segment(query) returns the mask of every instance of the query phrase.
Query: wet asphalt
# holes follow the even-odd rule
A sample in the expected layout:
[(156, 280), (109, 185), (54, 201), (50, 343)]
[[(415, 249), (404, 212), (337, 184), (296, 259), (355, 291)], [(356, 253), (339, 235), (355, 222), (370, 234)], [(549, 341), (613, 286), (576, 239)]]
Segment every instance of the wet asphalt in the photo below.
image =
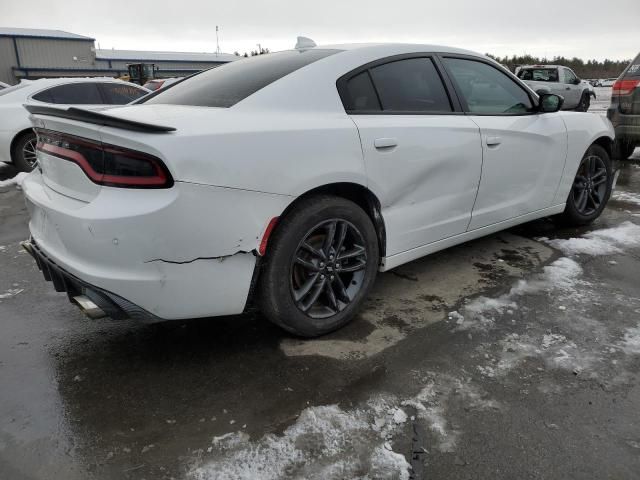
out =
[[(566, 256), (538, 238), (569, 238), (629, 221), (640, 225), (640, 204), (612, 199), (603, 216), (587, 229), (558, 229), (550, 220), (541, 220), (436, 254), (379, 276), (375, 289), (362, 314), (345, 329), (318, 340), (304, 342), (290, 337), (258, 315), (203, 319), (148, 325), (133, 321), (89, 320), (44, 280), (31, 258), (20, 251), (18, 242), (28, 237), (27, 214), (20, 190), (14, 187), (0, 188), (0, 314), (0, 479), (149, 479), (216, 478), (216, 463), (228, 453), (211, 445), (214, 437), (237, 431), (245, 432), (253, 443), (272, 433), (277, 440), (310, 407), (335, 404), (345, 411), (355, 411), (378, 395), (411, 399), (427, 384), (435, 388), (427, 407), (447, 424), (439, 429), (433, 416), (421, 419), (409, 405), (404, 411), (414, 417), (399, 426), (389, 443), (413, 465), (412, 479), (636, 479), (640, 477), (640, 349), (624, 348), (625, 335), (640, 324), (640, 246), (625, 246), (610, 255), (581, 255), (570, 257), (581, 266), (580, 278), (569, 293), (551, 288), (519, 295), (513, 308), (492, 312), (490, 324), (461, 329), (451, 311), (462, 311), (477, 297), (500, 298), (522, 279), (531, 282), (545, 274), (544, 267)], [(621, 162), (618, 190), (640, 194), (640, 160)], [(301, 475), (294, 467), (281, 476), (289, 478), (324, 478), (320, 473)], [(308, 445), (299, 446), (310, 462), (321, 457)], [(469, 395), (460, 385), (472, 386), (484, 403)], [(11, 167), (2, 166), (0, 180), (14, 175)], [(245, 462), (250, 464), (257, 451), (247, 447)]]

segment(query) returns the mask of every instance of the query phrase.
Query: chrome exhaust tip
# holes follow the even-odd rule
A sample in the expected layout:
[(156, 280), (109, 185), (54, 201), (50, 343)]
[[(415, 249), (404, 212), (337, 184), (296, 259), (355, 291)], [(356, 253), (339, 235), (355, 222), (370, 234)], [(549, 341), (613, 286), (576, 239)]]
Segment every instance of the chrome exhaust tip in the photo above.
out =
[(97, 319), (102, 318), (107, 316), (105, 312), (97, 305), (90, 299), (84, 295), (81, 295), (73, 297), (73, 301), (78, 305), (85, 315), (92, 319)]
[(34, 257), (34, 254), (32, 245), (30, 241), (29, 240), (25, 240), (20, 242), (20, 246), (28, 253), (33, 257)]

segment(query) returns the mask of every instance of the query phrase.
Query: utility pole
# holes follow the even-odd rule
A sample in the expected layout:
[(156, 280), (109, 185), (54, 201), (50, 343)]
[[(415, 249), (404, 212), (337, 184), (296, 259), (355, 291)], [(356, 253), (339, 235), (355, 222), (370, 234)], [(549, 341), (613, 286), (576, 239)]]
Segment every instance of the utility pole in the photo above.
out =
[(261, 44), (259, 43), (257, 44), (258, 50), (258, 54), (261, 54), (262, 53)]
[(219, 36), (218, 31), (219, 33), (219, 28), (217, 24), (216, 27), (216, 55), (220, 54), (219, 40)]

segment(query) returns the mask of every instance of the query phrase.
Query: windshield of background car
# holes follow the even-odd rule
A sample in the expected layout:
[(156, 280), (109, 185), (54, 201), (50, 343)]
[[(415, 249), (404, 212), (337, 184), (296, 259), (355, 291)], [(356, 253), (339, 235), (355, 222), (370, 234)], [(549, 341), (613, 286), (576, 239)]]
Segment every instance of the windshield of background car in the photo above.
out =
[(519, 71), (517, 75), (521, 80), (525, 80), (545, 82), (558, 82), (558, 70), (554, 68), (555, 69), (541, 68), (524, 68)]
[(139, 103), (158, 104), (168, 104), (219, 107), (230, 107), (277, 80), (309, 64), (339, 52), (341, 50), (327, 49), (310, 49), (308, 50), (292, 50), (255, 56), (231, 62), (196, 75), (176, 84), (169, 89), (161, 90)]

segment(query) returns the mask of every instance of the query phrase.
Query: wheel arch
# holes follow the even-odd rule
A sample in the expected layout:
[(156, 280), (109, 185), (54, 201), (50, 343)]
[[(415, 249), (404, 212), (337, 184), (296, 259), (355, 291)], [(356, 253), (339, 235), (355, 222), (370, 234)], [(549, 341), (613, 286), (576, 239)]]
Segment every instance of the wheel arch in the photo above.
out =
[[(287, 206), (280, 216), (283, 217), (302, 200), (315, 195), (331, 195), (349, 200), (355, 203), (363, 209), (371, 219), (377, 234), (380, 257), (386, 256), (386, 229), (383, 217), (381, 211), (381, 205), (379, 200), (375, 194), (369, 189), (361, 184), (350, 182), (337, 182), (319, 186), (306, 191)], [(277, 224), (275, 228), (277, 230)]]
[(612, 159), (613, 147), (613, 141), (610, 137), (606, 136), (601, 136), (597, 138), (596, 138), (592, 144), (598, 145), (605, 149), (610, 158), (611, 159)]

